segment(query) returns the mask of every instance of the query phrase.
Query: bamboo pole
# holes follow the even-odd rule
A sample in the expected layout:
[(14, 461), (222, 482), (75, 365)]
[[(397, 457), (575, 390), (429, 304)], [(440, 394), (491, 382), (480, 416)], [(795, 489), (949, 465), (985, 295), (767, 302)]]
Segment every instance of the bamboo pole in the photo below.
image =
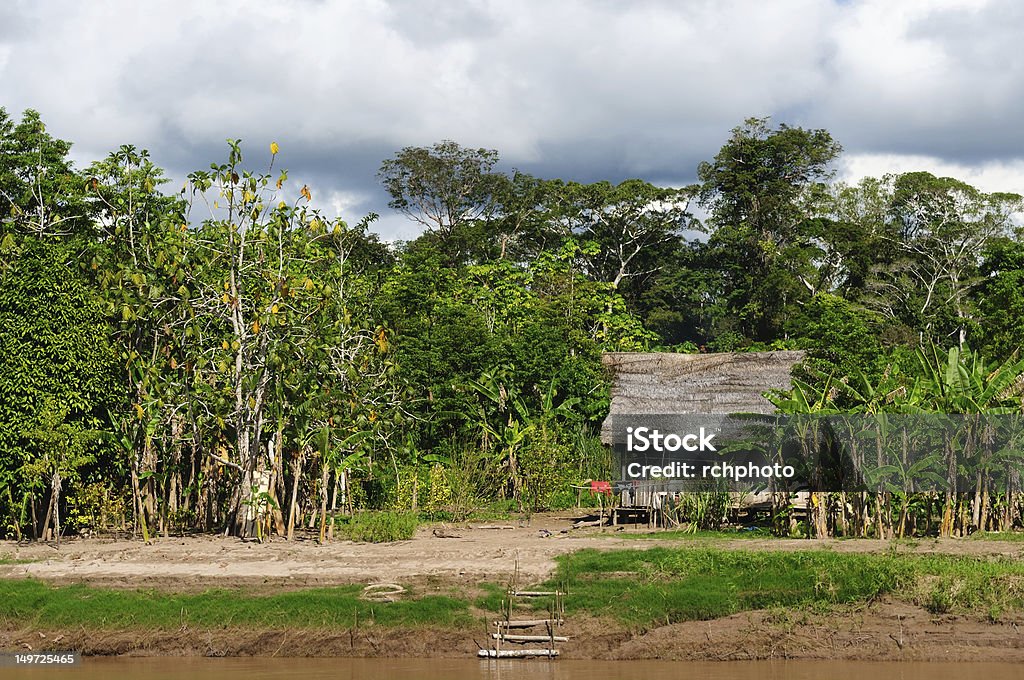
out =
[(546, 619), (515, 620), (495, 621), (494, 625), (500, 628), (502, 627), (511, 628), (525, 628), (546, 625), (551, 619), (544, 618)]
[[(551, 636), (547, 635), (521, 635), (511, 634), (491, 633), (491, 637), (496, 640), (502, 640), (508, 642), (547, 642)], [(569, 638), (564, 636), (554, 636), (554, 640), (558, 642), (567, 642)]]

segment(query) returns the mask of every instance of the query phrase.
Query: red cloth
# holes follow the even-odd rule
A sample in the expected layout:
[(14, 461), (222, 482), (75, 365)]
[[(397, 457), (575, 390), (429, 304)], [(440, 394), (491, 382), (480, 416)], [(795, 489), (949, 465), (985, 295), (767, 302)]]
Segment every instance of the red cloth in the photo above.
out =
[(608, 481), (590, 481), (590, 491), (593, 493), (602, 493), (610, 496), (612, 493), (611, 483)]

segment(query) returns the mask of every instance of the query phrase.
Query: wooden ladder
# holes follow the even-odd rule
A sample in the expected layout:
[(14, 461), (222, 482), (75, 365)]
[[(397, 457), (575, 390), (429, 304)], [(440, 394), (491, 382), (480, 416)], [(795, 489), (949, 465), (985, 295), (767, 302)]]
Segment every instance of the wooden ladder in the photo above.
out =
[[(505, 597), (502, 602), (503, 618), (492, 622), (495, 631), (491, 632), (492, 648), (478, 650), (478, 656), (482, 658), (526, 658), (535, 657), (558, 658), (561, 652), (555, 647), (556, 643), (567, 642), (570, 638), (558, 634), (560, 627), (564, 621), (564, 602), (565, 592), (559, 589), (551, 591), (521, 590), (517, 588), (519, 570), (517, 558), (513, 577), (507, 588)], [(513, 610), (518, 603), (519, 598), (543, 598), (551, 598), (548, 617), (536, 619), (513, 619)], [(548, 643), (543, 647), (524, 647), (528, 644)], [(503, 643), (517, 645), (513, 648), (503, 648)], [(519, 633), (511, 633), (517, 629)]]

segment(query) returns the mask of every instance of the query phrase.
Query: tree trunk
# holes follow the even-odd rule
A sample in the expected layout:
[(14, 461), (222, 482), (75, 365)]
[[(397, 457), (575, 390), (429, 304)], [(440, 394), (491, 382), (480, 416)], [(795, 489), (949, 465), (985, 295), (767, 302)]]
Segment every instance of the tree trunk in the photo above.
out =
[(133, 465), (131, 475), (132, 486), (135, 502), (137, 523), (140, 530), (146, 543), (150, 541), (148, 528), (145, 515), (144, 506), (142, 499), (140, 486), (137, 472)]
[(296, 518), (296, 514), (299, 506), (298, 499), (298, 491), (302, 470), (305, 448), (303, 445), (296, 453), (296, 457), (293, 463), (293, 476), (287, 527), (287, 539), (292, 540), (294, 536), (294, 530)]
[(54, 527), (54, 533), (57, 546), (59, 547), (61, 530), (60, 519), (60, 510), (59, 505), (62, 488), (62, 484), (59, 472), (54, 472), (52, 483), (53, 513)]
[(327, 487), (329, 479), (329, 470), (326, 460), (322, 460), (321, 467), (321, 472), (320, 495), (321, 499), (320, 516), (320, 523), (319, 540), (321, 544), (326, 543), (326, 523), (328, 496), (328, 491)]
[(875, 512), (876, 516), (875, 520), (877, 533), (877, 537), (881, 539), (887, 538), (885, 528), (885, 523), (883, 513), (882, 502), (881, 498), (883, 493), (876, 491), (874, 500), (875, 502)]
[(275, 437), (275, 453), (272, 463), (273, 474), (272, 495), (275, 504), (272, 510), (276, 531), (279, 536), (285, 536), (286, 528), (283, 513), (283, 502), (286, 498), (284, 477), (283, 426), (279, 425)]
[(953, 532), (953, 499), (951, 494), (947, 492), (944, 504), (942, 517), (940, 527), (940, 537), (947, 538), (951, 537)]
[(51, 490), (51, 492), (41, 533), (42, 539), (44, 541), (48, 541), (50, 536), (49, 529), (52, 516), (54, 496)]

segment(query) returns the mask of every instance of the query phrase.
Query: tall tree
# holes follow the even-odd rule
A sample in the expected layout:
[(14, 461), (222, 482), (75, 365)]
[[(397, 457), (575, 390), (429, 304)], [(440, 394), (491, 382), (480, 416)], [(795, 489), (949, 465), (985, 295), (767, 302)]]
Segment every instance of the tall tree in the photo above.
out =
[(976, 316), (970, 293), (982, 281), (979, 270), (982, 253), (990, 240), (1010, 232), (1013, 214), (1021, 209), (1021, 197), (1013, 194), (987, 194), (959, 180), (938, 177), (926, 172), (913, 172), (892, 177), (888, 227), (885, 242), (896, 256), (891, 262), (875, 267), (870, 281), (868, 303), (894, 320), (913, 328), (922, 344), (930, 339), (943, 343), (951, 339), (961, 348), (966, 342), (968, 332)]
[(554, 193), (553, 201), (556, 205), (555, 217), (567, 226), (570, 233), (582, 242), (592, 242), (598, 247), (583, 253), (588, 273), (593, 280), (609, 283), (616, 292), (633, 284), (641, 290), (645, 281), (658, 272), (682, 243), (682, 231), (696, 225), (688, 208), (695, 189), (661, 188), (637, 178), (614, 185), (605, 181), (586, 185), (572, 182), (560, 185)]
[(442, 249), (453, 263), (461, 261), (472, 242), (470, 230), (492, 214), (495, 208), (495, 193), (500, 187), (502, 176), (492, 170), (500, 157), (495, 150), (466, 148), (451, 140), (446, 140), (429, 147), (406, 147), (382, 163), (378, 176), (392, 198), (388, 205), (421, 224), (436, 237)]
[(71, 143), (50, 136), (37, 110), (27, 109), (16, 125), (5, 109), (0, 108), (0, 223), (5, 231), (36, 236), (69, 236), (79, 233), (90, 225), (89, 216), (84, 201), (84, 184), (81, 177), (76, 173), (68, 156), (71, 148)]
[(826, 130), (795, 128), (783, 124), (772, 129), (767, 118), (752, 118), (732, 131), (732, 135), (713, 160), (699, 165), (698, 174), (702, 183), (700, 195), (703, 206), (711, 212), (711, 243), (721, 255), (727, 309), (739, 320), (741, 332), (754, 340), (772, 340), (780, 335), (788, 306), (808, 293), (798, 277), (808, 265), (806, 224), (813, 216), (814, 190), (832, 176), (829, 166), (842, 149)]
[(1006, 359), (1014, 353), (1024, 351), (1024, 245), (1021, 241), (1004, 237), (995, 239), (987, 245), (981, 269), (983, 283), (974, 291), (980, 314), (979, 332), (982, 342), (991, 355), (999, 359)]
[[(65, 244), (41, 242), (31, 239), (24, 244), (13, 267), (0, 271), (0, 488), (0, 508), (35, 507), (45, 512), (39, 503), (45, 496), (58, 458), (43, 459), (52, 451), (40, 445), (34, 433), (59, 429), (79, 433), (105, 428), (108, 410), (117, 410), (126, 396), (121, 388), (117, 360), (99, 296), (82, 274), (75, 255)], [(17, 526), (22, 519), (14, 516), (12, 523)]]

